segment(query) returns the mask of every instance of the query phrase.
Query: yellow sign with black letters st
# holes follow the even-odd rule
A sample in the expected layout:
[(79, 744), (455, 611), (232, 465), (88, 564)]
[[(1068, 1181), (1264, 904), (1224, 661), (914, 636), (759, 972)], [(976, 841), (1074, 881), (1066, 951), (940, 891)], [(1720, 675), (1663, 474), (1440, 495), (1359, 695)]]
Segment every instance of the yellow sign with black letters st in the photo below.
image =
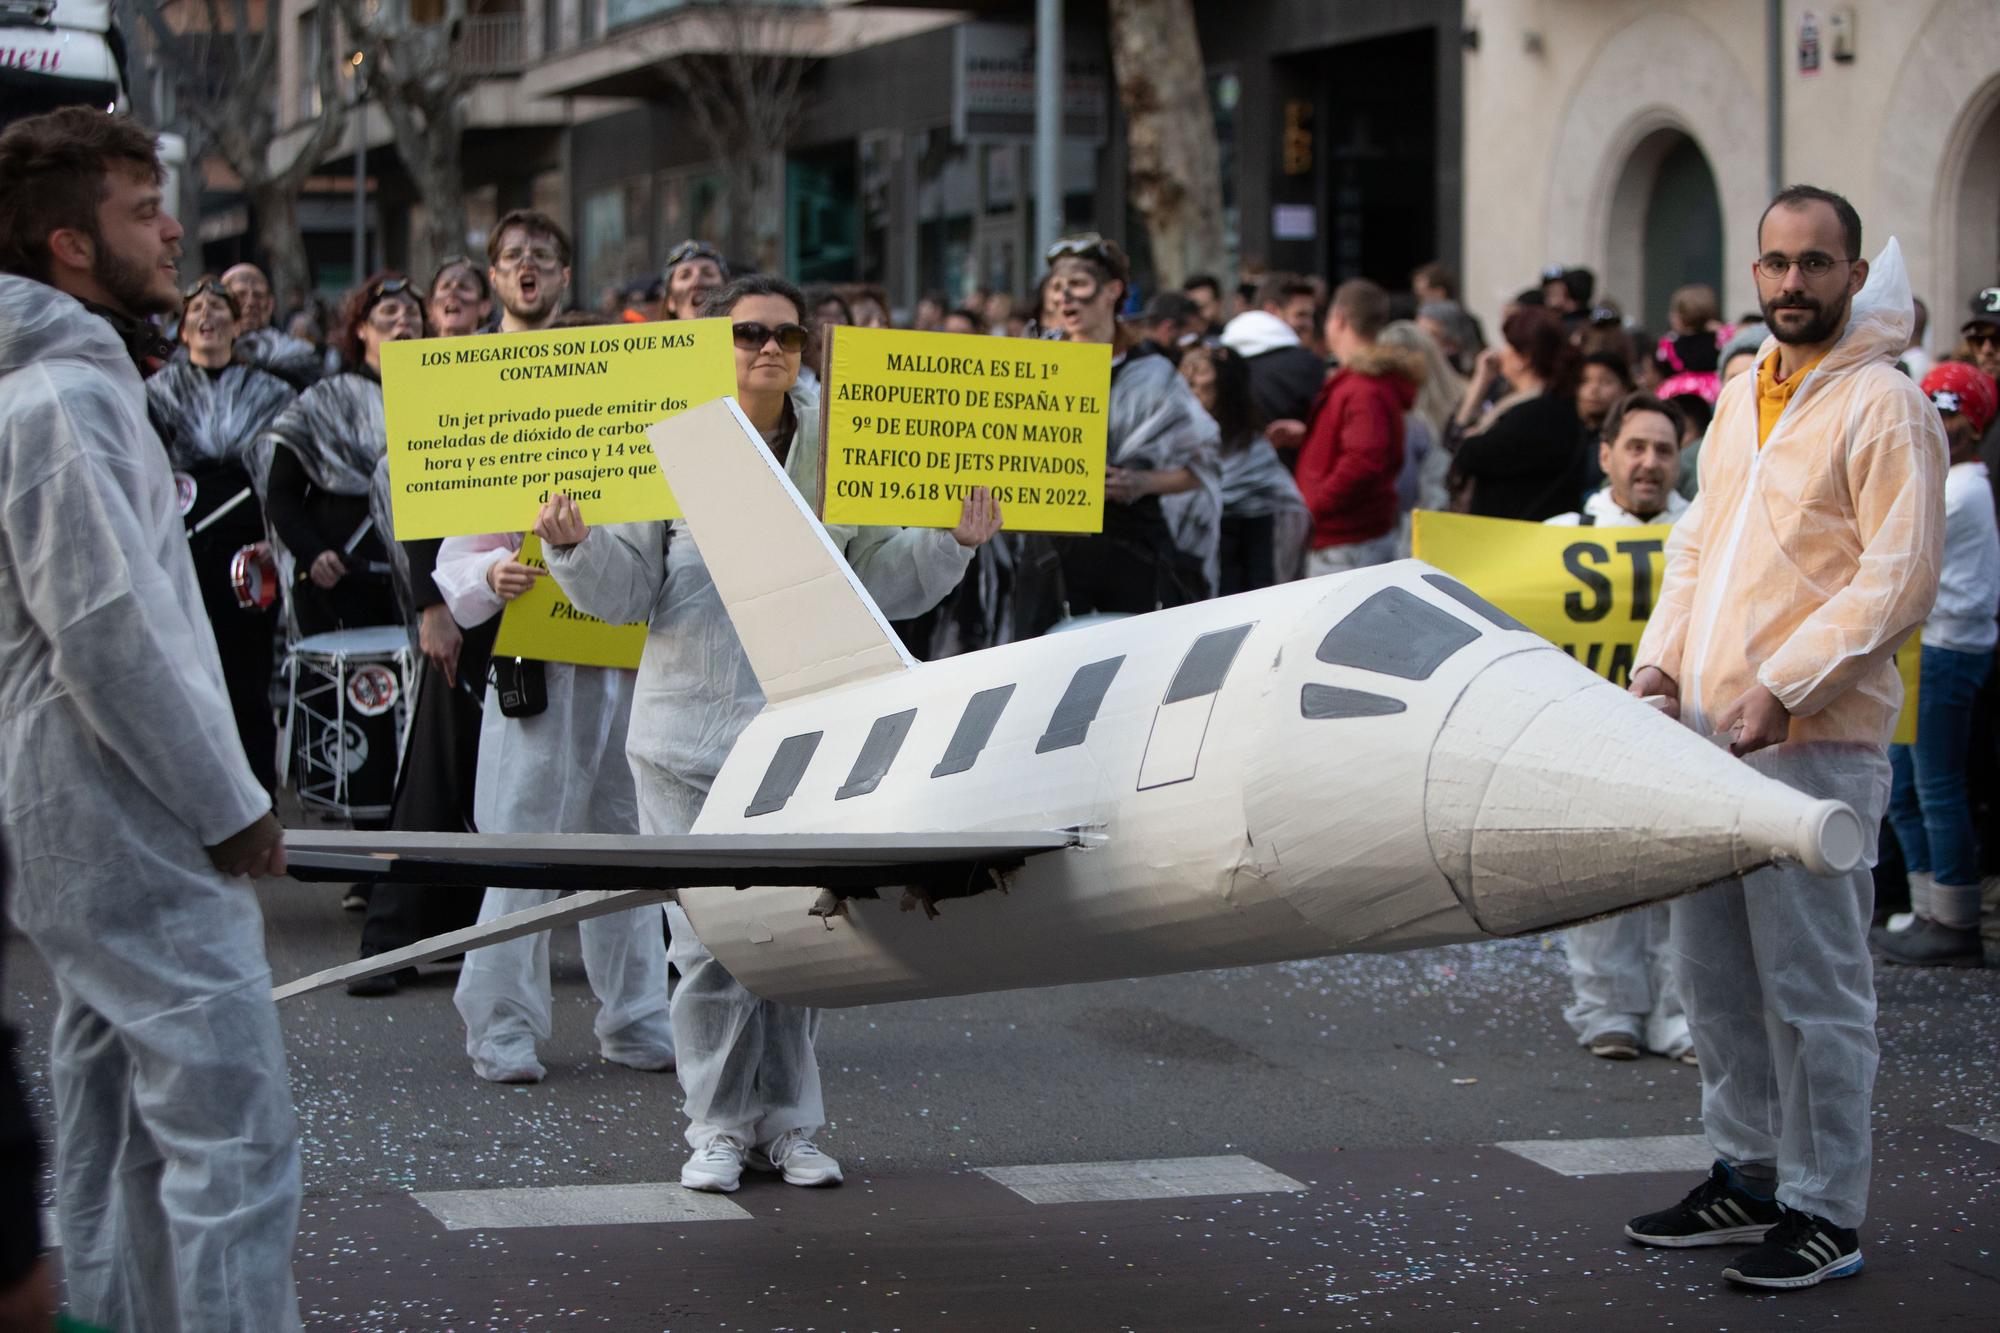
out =
[[(1657, 600), (1664, 575), (1670, 526), (1561, 526), (1418, 510), (1414, 517), (1413, 555), (1460, 580), (1600, 676), (1623, 688), (1629, 686), (1638, 645)], [(1914, 743), (1919, 645), (1915, 635), (1897, 652), (1896, 663), (1904, 684), (1905, 700), (1894, 740), (1900, 744)]]

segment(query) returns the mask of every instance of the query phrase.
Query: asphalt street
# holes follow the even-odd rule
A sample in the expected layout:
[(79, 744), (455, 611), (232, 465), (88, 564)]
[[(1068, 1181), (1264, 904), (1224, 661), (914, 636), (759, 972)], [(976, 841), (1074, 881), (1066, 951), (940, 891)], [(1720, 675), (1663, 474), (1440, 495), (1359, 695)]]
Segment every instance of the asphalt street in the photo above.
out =
[[(304, 1139), (306, 1198), (296, 1265), (309, 1328), (332, 1330), (1338, 1329), (1763, 1328), (2000, 1328), (2000, 973), (1882, 971), (1875, 1192), (1862, 1277), (1783, 1297), (1740, 1293), (1718, 1279), (1729, 1251), (1647, 1252), (1622, 1241), (1624, 1218), (1674, 1201), (1701, 1175), (1697, 1071), (1656, 1057), (1622, 1065), (1589, 1058), (1560, 1019), (1566, 977), (1555, 937), (828, 1012), (820, 1048), (831, 1126), (820, 1140), (848, 1169), (844, 1188), (805, 1192), (761, 1176), (727, 1199), (678, 1189), (684, 1125), (673, 1075), (639, 1073), (601, 1060), (590, 1035), (592, 1004), (571, 930), (555, 943), (556, 1025), (541, 1086), (499, 1088), (472, 1075), (444, 970), (384, 1000), (324, 992), (286, 1004), (284, 1019)], [(275, 977), (284, 980), (352, 956), (360, 918), (338, 910), (336, 888), (274, 881), (261, 886)], [(7, 942), (7, 1017), (24, 1030), (37, 1112), (47, 1125), (46, 1043), (54, 988), (30, 947)]]

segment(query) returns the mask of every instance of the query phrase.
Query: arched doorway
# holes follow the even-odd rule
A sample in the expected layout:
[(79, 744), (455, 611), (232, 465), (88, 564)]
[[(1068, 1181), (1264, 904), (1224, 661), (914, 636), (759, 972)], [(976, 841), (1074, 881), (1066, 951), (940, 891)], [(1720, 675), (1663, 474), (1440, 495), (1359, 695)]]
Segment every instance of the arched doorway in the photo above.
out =
[(1953, 289), (1930, 296), (1933, 309), (1940, 311), (1932, 346), (1945, 348), (1959, 321), (1965, 318), (1964, 300), (1972, 293), (2000, 282), (2000, 174), (1993, 165), (2000, 162), (2000, 76), (1996, 76), (1969, 102), (1962, 128), (1948, 152), (1944, 207), (1950, 212), (1945, 233), (1955, 241), (1950, 258)]
[(1693, 138), (1678, 128), (1659, 128), (1646, 135), (1631, 151), (1616, 181), (1607, 220), (1605, 294), (1623, 303), (1627, 314), (1637, 316), (1646, 329), (1657, 334), (1665, 332), (1669, 299), (1676, 288), (1691, 283), (1706, 283), (1724, 292), (1722, 211), (1716, 180), (1705, 154)]

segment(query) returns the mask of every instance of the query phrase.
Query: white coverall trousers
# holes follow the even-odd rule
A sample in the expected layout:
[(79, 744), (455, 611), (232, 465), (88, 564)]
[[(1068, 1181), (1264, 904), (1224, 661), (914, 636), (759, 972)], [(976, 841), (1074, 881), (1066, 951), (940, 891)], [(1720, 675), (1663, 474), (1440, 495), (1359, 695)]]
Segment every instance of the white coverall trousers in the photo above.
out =
[(1645, 1050), (1676, 1057), (1691, 1046), (1688, 1021), (1681, 1000), (1670, 944), (1669, 905), (1659, 904), (1571, 928), (1563, 933), (1574, 997), (1563, 1013), (1584, 1046), (1602, 1035), (1618, 1031), (1636, 1039)]
[(1873, 908), (1874, 837), (1889, 799), (1890, 767), (1882, 749), (1859, 744), (1814, 743), (1778, 745), (1745, 757), (1754, 768), (1815, 797), (1845, 800), (1859, 815), (1871, 841), (1863, 863), (1844, 876), (1820, 877), (1798, 865), (1776, 865), (1671, 902), (1673, 948), (1701, 1073), (1703, 1121), (1710, 1146), (1727, 1163), (1773, 1165), (1779, 1202), (1846, 1228), (1859, 1227), (1865, 1216), (1871, 1165), (1870, 1109), (1878, 1055), (1873, 968), (1866, 941)]
[[(688, 1118), (687, 1141), (697, 1151), (719, 1136), (730, 1135), (749, 1147), (766, 1145), (790, 1130), (803, 1130), (809, 1139), (824, 1126), (824, 1108), (815, 1046), (820, 1010), (765, 1000), (746, 990), (700, 942), (687, 916), (676, 904), (667, 908), (672, 938), (668, 956), (679, 977), (673, 988), (670, 1009), (679, 1073)], [(653, 770), (640, 776), (640, 818), (643, 832), (656, 835), (689, 833), (707, 793)]]
[[(632, 673), (551, 663), (546, 666), (548, 708), (536, 717), (507, 718), (489, 687), (482, 722), (476, 817), (483, 833), (631, 833), (638, 828), (631, 770), (621, 759), (631, 703)], [(579, 922), (585, 974), (600, 1006), (593, 1027), (604, 1058), (642, 1070), (665, 1070), (675, 1062), (667, 1008), (667, 959), (659, 907), (650, 906)], [(545, 1072), (535, 1050), (553, 1030), (547, 931), (467, 951), (454, 998), (467, 1030), (467, 1050), (477, 1073), (488, 1079)], [(556, 891), (489, 886), (481, 903), (480, 924), (555, 900)]]
[[(51, 1039), (51, 1081), (57, 1119), (56, 1198), (68, 1313), (82, 1323), (132, 1333), (214, 1330), (281, 1333), (300, 1328), (291, 1263), (301, 1190), (297, 1130), (259, 912), (250, 883), (214, 872), (193, 833), (155, 808), (129, 811), (134, 835), (95, 838), (87, 862), (82, 838), (52, 850), (32, 824), (9, 831), (23, 863), (11, 912), (55, 977), (60, 1004)], [(134, 785), (123, 794), (135, 804), (152, 804)]]

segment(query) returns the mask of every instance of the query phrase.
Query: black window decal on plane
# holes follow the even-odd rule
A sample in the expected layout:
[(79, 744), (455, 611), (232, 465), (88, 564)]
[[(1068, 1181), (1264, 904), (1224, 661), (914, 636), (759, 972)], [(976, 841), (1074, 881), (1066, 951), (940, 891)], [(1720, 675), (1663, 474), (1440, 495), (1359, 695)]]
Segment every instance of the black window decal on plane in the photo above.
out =
[(1084, 665), (1074, 675), (1052, 715), (1047, 729), (1037, 742), (1036, 754), (1082, 744), (1125, 657), (1121, 656)]
[(788, 737), (781, 742), (750, 804), (745, 811), (745, 818), (781, 810), (796, 790), (823, 736), (823, 732), (817, 731)]
[(1308, 683), (1303, 686), (1301, 700), (1302, 717), (1311, 720), (1321, 720), (1384, 716), (1404, 713), (1407, 706), (1402, 700), (1374, 693), (1315, 683)]
[(886, 775), (909, 732), (918, 710), (911, 709), (879, 718), (874, 722), (860, 754), (843, 785), (838, 789), (835, 799), (840, 800), (872, 793)]
[(1223, 683), (1243, 640), (1253, 627), (1252, 623), (1203, 634), (1189, 650), (1171, 682), (1163, 702), (1169, 704), (1216, 693)]
[(1348, 666), (1410, 680), (1426, 680), (1444, 660), (1479, 637), (1479, 630), (1402, 588), (1392, 587), (1377, 591), (1330, 630), (1315, 653), (1319, 661), (1332, 665)]
[(991, 735), (1015, 688), (1012, 684), (980, 691), (972, 697), (941, 761), (932, 771), (933, 778), (964, 772), (972, 768)]
[(1472, 610), (1502, 630), (1526, 631), (1528, 627), (1460, 582), (1442, 574), (1429, 574), (1423, 576), (1425, 582)]

